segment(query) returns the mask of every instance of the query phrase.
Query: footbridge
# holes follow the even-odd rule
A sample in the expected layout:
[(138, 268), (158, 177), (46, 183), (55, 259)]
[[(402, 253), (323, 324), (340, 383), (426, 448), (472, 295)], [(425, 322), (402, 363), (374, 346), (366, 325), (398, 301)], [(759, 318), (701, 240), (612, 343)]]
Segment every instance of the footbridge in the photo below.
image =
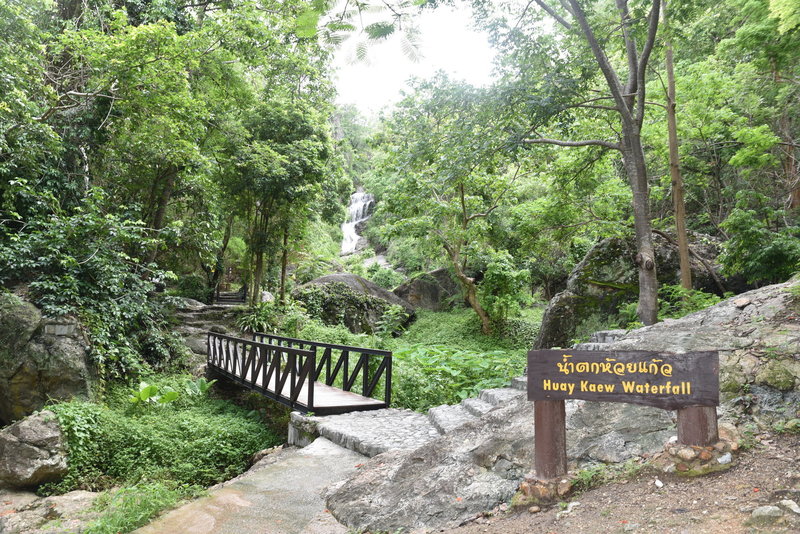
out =
[(300, 412), (324, 415), (387, 408), (391, 400), (392, 353), (388, 351), (316, 342), (257, 332), (249, 339), (209, 332), (207, 336), (207, 366), (210, 373), (237, 383)]

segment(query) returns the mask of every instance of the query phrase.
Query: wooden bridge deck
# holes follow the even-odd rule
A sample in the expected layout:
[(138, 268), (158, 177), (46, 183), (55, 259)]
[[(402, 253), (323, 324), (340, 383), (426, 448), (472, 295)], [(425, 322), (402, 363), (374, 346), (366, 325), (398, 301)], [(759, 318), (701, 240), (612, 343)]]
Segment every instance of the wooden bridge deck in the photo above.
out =
[[(296, 410), (323, 415), (386, 408), (389, 404), (383, 400), (369, 397), (386, 365), (382, 364), (370, 378), (366, 355), (362, 354), (359, 362), (350, 374), (348, 357), (350, 350), (370, 350), (351, 347), (339, 347), (345, 350), (331, 373), (331, 346), (300, 340), (290, 340), (304, 343), (314, 350), (263, 343), (218, 334), (208, 333), (208, 368), (212, 373), (237, 383)], [(361, 379), (362, 390), (368, 394), (364, 395), (333, 386), (337, 373), (342, 370), (342, 386), (352, 390), (357, 378)], [(389, 371), (385, 377), (387, 393), (391, 383), (391, 366), (389, 362)], [(326, 349), (318, 366), (316, 360), (318, 347)], [(286, 340), (290, 339), (270, 336), (271, 340)], [(325, 382), (318, 380), (325, 370)], [(381, 353), (385, 351), (370, 351)]]

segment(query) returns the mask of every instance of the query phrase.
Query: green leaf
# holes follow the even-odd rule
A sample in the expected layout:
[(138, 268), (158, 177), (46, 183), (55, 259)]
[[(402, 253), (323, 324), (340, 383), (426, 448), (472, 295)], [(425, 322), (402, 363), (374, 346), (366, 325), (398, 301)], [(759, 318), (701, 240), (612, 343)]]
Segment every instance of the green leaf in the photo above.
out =
[(321, 12), (312, 7), (306, 10), (297, 17), (296, 22), (295, 34), (299, 37), (304, 38), (313, 38), (316, 34)]
[(387, 38), (395, 32), (395, 25), (389, 22), (378, 22), (367, 25), (364, 29), (370, 39), (375, 39), (375, 40)]

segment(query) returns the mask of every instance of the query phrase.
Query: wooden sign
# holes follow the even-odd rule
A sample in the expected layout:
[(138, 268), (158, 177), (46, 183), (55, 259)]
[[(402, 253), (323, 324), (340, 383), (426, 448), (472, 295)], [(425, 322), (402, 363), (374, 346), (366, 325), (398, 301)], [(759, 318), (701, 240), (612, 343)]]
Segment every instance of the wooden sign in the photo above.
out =
[(558, 400), (577, 399), (642, 404), (671, 410), (691, 406), (715, 406), (719, 404), (719, 360), (717, 352), (697, 352), (681, 354), (646, 351), (589, 351), (565, 349), (529, 351), (528, 356), (528, 400)]

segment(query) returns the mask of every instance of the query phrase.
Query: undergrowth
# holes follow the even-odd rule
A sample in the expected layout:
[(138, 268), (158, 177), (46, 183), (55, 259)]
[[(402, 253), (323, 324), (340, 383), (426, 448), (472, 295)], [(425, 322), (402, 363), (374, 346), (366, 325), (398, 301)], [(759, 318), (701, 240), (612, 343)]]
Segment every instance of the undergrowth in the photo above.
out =
[(61, 493), (77, 489), (102, 490), (121, 485), (134, 485), (153, 480), (177, 487), (206, 487), (238, 475), (248, 467), (249, 458), (255, 451), (278, 444), (280, 439), (242, 409), (228, 402), (190, 393), (186, 379), (174, 377), (152, 381), (162, 390), (173, 390), (181, 392), (175, 401), (167, 403), (131, 403), (131, 394), (136, 388), (116, 386), (108, 393), (108, 405), (79, 401), (54, 404), (48, 408), (55, 412), (66, 435), (69, 449), (69, 471), (61, 482), (42, 486), (42, 493)]

